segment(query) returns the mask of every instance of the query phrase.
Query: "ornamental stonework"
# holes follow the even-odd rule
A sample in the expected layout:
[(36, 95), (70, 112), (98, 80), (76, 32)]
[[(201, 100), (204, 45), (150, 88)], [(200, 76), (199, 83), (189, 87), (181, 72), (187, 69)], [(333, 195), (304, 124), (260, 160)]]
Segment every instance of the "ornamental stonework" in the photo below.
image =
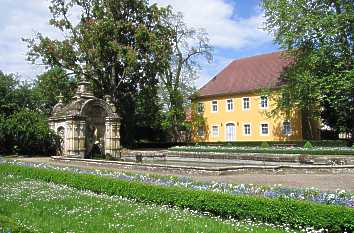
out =
[(95, 97), (89, 87), (89, 83), (83, 77), (78, 84), (78, 87), (75, 95), (69, 104), (64, 105), (62, 96), (59, 96), (59, 102), (54, 106), (52, 115), (49, 119), (49, 127), (53, 130), (62, 138), (60, 152), (62, 156), (86, 158), (90, 158), (95, 155), (109, 155), (113, 157), (119, 157), (120, 147), (120, 118), (118, 115), (109, 95), (106, 95), (104, 100)]

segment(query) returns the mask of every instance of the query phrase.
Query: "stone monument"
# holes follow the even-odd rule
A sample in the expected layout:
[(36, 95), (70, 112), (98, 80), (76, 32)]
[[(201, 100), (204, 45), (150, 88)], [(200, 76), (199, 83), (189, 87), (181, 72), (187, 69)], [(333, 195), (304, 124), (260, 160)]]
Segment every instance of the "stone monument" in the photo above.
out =
[(62, 138), (61, 153), (62, 156), (85, 158), (91, 157), (93, 153), (105, 155), (109, 155), (113, 157), (119, 157), (120, 147), (120, 118), (118, 115), (109, 95), (106, 95), (104, 100), (95, 97), (89, 86), (89, 84), (84, 77), (81, 78), (75, 95), (69, 104), (64, 105), (63, 100), (63, 96), (59, 95), (59, 102), (53, 107), (52, 115), (49, 119), (49, 126)]

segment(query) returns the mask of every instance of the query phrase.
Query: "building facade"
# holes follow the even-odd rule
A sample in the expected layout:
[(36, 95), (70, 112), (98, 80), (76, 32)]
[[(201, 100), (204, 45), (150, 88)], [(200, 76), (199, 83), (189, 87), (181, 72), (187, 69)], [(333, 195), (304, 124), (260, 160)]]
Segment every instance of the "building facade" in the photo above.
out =
[(193, 100), (197, 108), (197, 112), (203, 115), (204, 121), (204, 125), (199, 126), (195, 133), (197, 141), (215, 142), (222, 141), (286, 141), (303, 140), (303, 124), (300, 111), (294, 110), (285, 113), (273, 111), (276, 106), (276, 98), (279, 92), (277, 90), (283, 84), (280, 78), (282, 71), (291, 63), (291, 59), (281, 52), (267, 54), (235, 60), (198, 91), (198, 96)]

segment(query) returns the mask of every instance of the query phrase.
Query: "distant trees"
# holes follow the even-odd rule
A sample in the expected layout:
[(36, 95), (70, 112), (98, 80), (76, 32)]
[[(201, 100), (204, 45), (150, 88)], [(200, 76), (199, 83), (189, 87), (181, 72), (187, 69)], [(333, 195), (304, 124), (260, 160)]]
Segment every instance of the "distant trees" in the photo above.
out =
[(21, 83), (15, 75), (11, 74), (5, 74), (0, 71), (0, 153), (17, 153), (29, 155), (50, 155), (54, 155), (59, 144), (59, 138), (48, 128), (47, 118), (50, 106), (46, 109), (41, 107), (41, 99), (36, 93), (35, 89), (40, 90), (41, 87), (33, 86), (33, 84)]
[(354, 46), (353, 36), (354, 6), (353, 1), (349, 0), (293, 0), (263, 0), (261, 5), (265, 11), (266, 21), (266, 29), (273, 34), (277, 43), (294, 57), (295, 62), (283, 76), (288, 85), (283, 88), (283, 94), (289, 97), (290, 106), (297, 107), (307, 113), (308, 120), (314, 117), (321, 117), (324, 123), (330, 126), (338, 132), (349, 133), (354, 137), (354, 72), (353, 68)]
[(180, 132), (185, 132), (187, 128), (186, 115), (187, 106), (191, 109), (190, 100), (191, 96), (196, 92), (194, 81), (197, 77), (197, 72), (200, 67), (200, 60), (204, 58), (210, 63), (212, 59), (212, 49), (209, 44), (209, 40), (206, 32), (201, 29), (195, 29), (187, 26), (183, 21), (183, 17), (180, 12), (179, 14), (171, 14), (166, 20), (167, 25), (171, 30), (171, 36), (172, 52), (168, 58), (167, 56), (167, 67), (161, 72), (159, 74), (161, 84), (161, 99), (165, 109), (165, 119), (163, 123), (164, 127), (170, 132), (173, 141), (183, 141), (183, 134)]

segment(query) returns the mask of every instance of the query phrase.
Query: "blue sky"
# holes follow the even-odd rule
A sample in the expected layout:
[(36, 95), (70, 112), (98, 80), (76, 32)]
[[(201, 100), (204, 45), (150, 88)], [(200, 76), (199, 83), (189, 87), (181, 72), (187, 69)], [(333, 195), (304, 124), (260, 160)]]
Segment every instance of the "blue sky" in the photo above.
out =
[[(198, 75), (196, 82), (197, 87), (201, 86), (216, 75), (223, 68), (234, 59), (278, 50), (277, 46), (273, 44), (271, 35), (261, 29), (264, 21), (263, 13), (259, 6), (259, 0), (150, 0), (151, 3), (156, 3), (162, 6), (171, 5), (175, 11), (180, 11), (184, 16), (186, 22), (189, 26), (197, 28), (204, 28), (209, 35), (210, 43), (214, 48), (214, 60), (210, 65), (204, 61), (201, 62), (202, 68)], [(36, 32), (40, 32), (51, 37), (56, 38), (61, 36), (58, 32), (48, 25), (49, 16), (48, 5), (48, 1), (44, 0), (2, 0), (0, 11), (0, 70), (6, 73), (17, 73), (25, 80), (30, 80), (45, 70), (45, 67), (29, 64), (25, 59), (25, 55), (27, 51), (26, 44), (21, 41), (21, 37), (30, 37)]]

